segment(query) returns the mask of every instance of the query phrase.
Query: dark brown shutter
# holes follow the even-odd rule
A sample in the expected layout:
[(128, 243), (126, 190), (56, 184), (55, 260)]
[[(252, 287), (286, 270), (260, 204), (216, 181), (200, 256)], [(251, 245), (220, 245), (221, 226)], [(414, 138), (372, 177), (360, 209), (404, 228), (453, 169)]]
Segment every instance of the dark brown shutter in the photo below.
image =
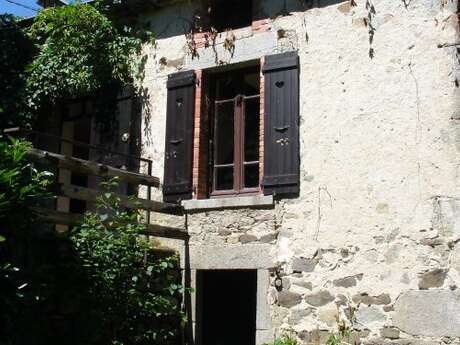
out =
[(262, 183), (266, 195), (270, 194), (279, 195), (284, 194), (297, 195), (299, 191), (299, 62), (298, 55), (294, 52), (266, 56), (263, 68), (264, 80), (265, 117), (264, 122), (264, 177)]
[(187, 71), (169, 75), (167, 83), (168, 92), (167, 97), (167, 111), (164, 174), (163, 196), (166, 202), (178, 202), (192, 197), (192, 175), (193, 133), (195, 94), (195, 76), (193, 71)]

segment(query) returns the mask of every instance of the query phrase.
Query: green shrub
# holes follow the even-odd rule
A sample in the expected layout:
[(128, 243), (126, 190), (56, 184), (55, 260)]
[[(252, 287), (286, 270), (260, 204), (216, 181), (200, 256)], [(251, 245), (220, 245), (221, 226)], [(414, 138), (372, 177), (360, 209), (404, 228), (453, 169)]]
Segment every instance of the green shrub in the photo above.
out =
[[(297, 345), (298, 343), (296, 339), (290, 335), (283, 335), (280, 337), (275, 339), (273, 343), (273, 345)], [(268, 345), (270, 344), (266, 344), (264, 345)]]
[(14, 333), (20, 318), (24, 313), (24, 305), (31, 300), (39, 298), (40, 294), (30, 288), (31, 282), (30, 277), (25, 270), (19, 257), (21, 252), (23, 243), (28, 243), (31, 230), (36, 226), (37, 218), (32, 208), (50, 196), (47, 191), (50, 173), (37, 171), (36, 167), (25, 160), (25, 155), (30, 146), (28, 142), (16, 139), (3, 137), (0, 134), (0, 324), (3, 332), (0, 332), (0, 343), (9, 341), (15, 337)]
[[(150, 243), (140, 235), (145, 229), (140, 225), (137, 212), (123, 209), (118, 198), (108, 191), (98, 201), (98, 211), (86, 213), (83, 223), (72, 232), (70, 240), (65, 236), (55, 236), (52, 226), (41, 224), (33, 208), (52, 196), (46, 191), (50, 183), (50, 173), (40, 171), (33, 165), (26, 161), (25, 156), (30, 144), (21, 140), (1, 138), (0, 143), (0, 344), (16, 345), (31, 344), (106, 345), (110, 344), (141, 345), (168, 345), (176, 342), (180, 336), (181, 324), (184, 316), (181, 311), (182, 286), (177, 256), (161, 254), (152, 247)], [(116, 183), (108, 182), (106, 188), (114, 187)]]
[(92, 6), (87, 4), (76, 3), (67, 6), (48, 8), (38, 14), (29, 30), (29, 36), (36, 46), (38, 52), (28, 69), (28, 87), (33, 101), (39, 103), (44, 100), (53, 101), (63, 98), (90, 94), (116, 82), (122, 85), (130, 83), (136, 72), (135, 57), (140, 53), (141, 45), (141, 39), (122, 35), (105, 15)]
[[(94, 297), (92, 314), (99, 321), (101, 342), (104, 338), (106, 343), (119, 344), (159, 344), (164, 345), (175, 342), (179, 334), (181, 318), (180, 299), (182, 289), (177, 256), (160, 256), (149, 242), (140, 235), (146, 228), (139, 223), (139, 215), (137, 211), (123, 209), (120, 205), (120, 199), (108, 191), (97, 200), (97, 212), (88, 212), (85, 216), (83, 223), (73, 230), (72, 240), (90, 282), (88, 293)], [(115, 188), (117, 183), (113, 181), (104, 184), (107, 189)]]
[(12, 15), (4, 14), (0, 14), (0, 79), (2, 82), (0, 84), (0, 128), (11, 127), (21, 124), (22, 120), (20, 116), (25, 110), (26, 106), (25, 88), (26, 80), (25, 71), (27, 64), (32, 60), (33, 46), (16, 20)]

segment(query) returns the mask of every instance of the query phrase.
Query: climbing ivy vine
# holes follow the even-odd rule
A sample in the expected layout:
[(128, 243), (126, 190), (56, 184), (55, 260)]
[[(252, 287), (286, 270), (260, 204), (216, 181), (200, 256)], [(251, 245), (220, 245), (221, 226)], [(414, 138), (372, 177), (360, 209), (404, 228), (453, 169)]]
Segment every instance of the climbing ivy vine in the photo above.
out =
[(25, 95), (24, 95), (26, 79), (25, 72), (25, 66), (31, 61), (32, 55), (32, 47), (23, 29), (19, 26), (15, 17), (6, 14), (0, 15), (0, 115), (0, 128), (15, 125), (15, 118), (23, 109)]
[[(133, 85), (134, 80), (141, 78), (146, 57), (142, 55), (142, 43), (153, 40), (153, 33), (138, 26), (135, 21), (126, 21), (122, 15), (114, 15), (114, 8), (120, 9), (121, 1), (99, 0), (92, 4), (77, 3), (59, 7), (46, 8), (38, 13), (31, 25), (17, 22), (14, 18), (3, 16), (0, 20), (0, 39), (2, 74), (2, 80), (11, 80), (15, 83), (7, 83), (8, 88), (1, 94), (0, 105), (8, 117), (17, 117), (15, 124), (36, 119), (43, 109), (48, 110), (61, 101), (90, 95), (104, 102), (98, 109), (112, 111), (113, 107), (107, 106), (123, 88)], [(24, 46), (28, 48), (27, 55)]]
[(140, 57), (142, 42), (146, 38), (151, 40), (152, 36), (141, 37), (131, 27), (125, 26), (120, 28), (103, 12), (90, 4), (78, 4), (45, 9), (38, 14), (28, 32), (29, 37), (33, 42), (38, 52), (27, 70), (28, 74), (27, 85), (32, 106), (38, 106), (45, 101), (52, 102), (66, 98), (83, 96), (106, 89), (121, 88), (131, 84), (136, 77), (141, 73), (144, 60)]

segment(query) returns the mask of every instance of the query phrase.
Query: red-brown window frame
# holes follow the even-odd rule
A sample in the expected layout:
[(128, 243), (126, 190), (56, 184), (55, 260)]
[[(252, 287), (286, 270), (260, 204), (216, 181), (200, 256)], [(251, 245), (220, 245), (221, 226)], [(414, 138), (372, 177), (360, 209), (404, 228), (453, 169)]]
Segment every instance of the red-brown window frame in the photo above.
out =
[[(230, 99), (220, 100), (214, 101), (214, 115), (217, 115), (217, 106), (224, 103), (233, 102), (234, 104), (234, 162), (231, 164), (222, 164), (218, 165), (214, 164), (216, 160), (215, 151), (217, 150), (213, 150), (213, 153), (211, 169), (212, 181), (210, 197), (214, 197), (246, 194), (244, 195), (259, 194), (260, 192), (260, 175), (259, 177), (258, 186), (256, 187), (244, 188), (245, 174), (245, 166), (258, 164), (260, 168), (260, 160), (245, 162), (244, 160), (245, 134), (245, 101), (251, 99), (259, 99), (259, 105), (260, 103), (260, 94), (248, 96), (240, 95)], [(228, 167), (233, 165), (233, 189), (225, 190), (216, 190), (216, 168)], [(215, 137), (217, 131), (215, 127), (217, 123), (214, 116), (213, 124), (214, 130), (213, 139), (213, 143), (217, 141)], [(260, 144), (259, 146), (259, 158), (260, 156)]]

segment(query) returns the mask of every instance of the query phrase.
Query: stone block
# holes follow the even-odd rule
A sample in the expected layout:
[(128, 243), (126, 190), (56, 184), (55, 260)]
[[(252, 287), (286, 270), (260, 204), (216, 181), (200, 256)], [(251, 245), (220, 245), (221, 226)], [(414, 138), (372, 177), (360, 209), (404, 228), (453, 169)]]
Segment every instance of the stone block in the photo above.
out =
[(306, 296), (305, 297), (305, 301), (309, 304), (316, 307), (325, 305), (333, 301), (334, 300), (334, 296), (332, 296), (330, 292), (326, 290), (321, 290), (317, 292)]
[(363, 305), (357, 310), (355, 314), (356, 320), (359, 324), (364, 325), (368, 325), (377, 322), (384, 322), (386, 319), (386, 317), (379, 307), (373, 305), (369, 306)]
[(385, 327), (381, 329), (380, 333), (383, 338), (394, 339), (398, 339), (400, 335), (400, 331), (397, 328), (393, 327)]
[(344, 14), (348, 14), (350, 11), (351, 7), (350, 2), (346, 1), (348, 2), (346, 2), (337, 7), (338, 10)]
[(257, 272), (257, 293), (256, 324), (256, 328), (259, 330), (266, 330), (271, 328), (270, 307), (268, 301), (268, 293), (270, 284), (270, 280), (269, 271), (265, 269), (259, 269)]
[[(272, 246), (267, 244), (256, 244), (254, 245), (248, 244), (246, 245), (221, 246), (201, 245), (196, 245), (190, 246), (189, 253), (190, 258), (189, 263), (191, 269), (267, 269), (275, 266), (274, 259), (270, 253)], [(181, 255), (181, 267), (183, 268), (185, 264), (184, 255)]]
[(273, 206), (273, 196), (269, 195), (268, 196), (262, 195), (257, 195), (255, 196), (235, 197), (227, 198), (205, 199), (197, 199), (183, 200), (181, 203), (185, 210), (189, 211), (212, 210), (220, 209), (243, 208), (262, 207), (266, 207)]
[(460, 237), (460, 201), (458, 198), (448, 197), (437, 197), (433, 199), (433, 217), (432, 222), (435, 229), (439, 229), (440, 233), (444, 236), (454, 238), (456, 239)]
[(337, 325), (338, 310), (336, 305), (334, 304), (329, 304), (323, 307), (319, 308), (318, 309), (317, 314), (317, 318), (321, 321), (328, 325), (329, 327), (333, 327)]
[(278, 52), (277, 38), (277, 34), (272, 32), (265, 32), (242, 39), (237, 39), (235, 42), (235, 48), (233, 54), (224, 48), (222, 44), (216, 44), (215, 49), (207, 48), (198, 48), (199, 59), (193, 59), (187, 54), (185, 68), (190, 69), (202, 69), (216, 66), (216, 56), (221, 61), (228, 63), (236, 63), (260, 58), (261, 56), (273, 54)]
[(451, 267), (457, 271), (460, 275), (460, 246), (457, 245), (453, 250), (452, 252)]
[(274, 339), (274, 332), (270, 330), (256, 330), (256, 345), (260, 345), (272, 343)]
[(304, 344), (324, 344), (327, 340), (330, 335), (329, 331), (316, 329), (318, 330), (308, 331), (301, 331), (298, 335), (298, 337), (302, 340)]
[(357, 280), (361, 280), (363, 275), (361, 274), (358, 275), (345, 277), (334, 280), (333, 283), (334, 286), (347, 288), (352, 287), (357, 285)]
[(282, 288), (286, 290), (290, 290), (289, 289), (291, 285), (291, 282), (289, 277), (282, 277)]
[(288, 291), (282, 291), (278, 293), (277, 297), (278, 305), (282, 306), (283, 307), (290, 308), (298, 304), (302, 301), (302, 296), (299, 294), (294, 292)]
[(298, 257), (294, 257), (292, 261), (292, 270), (298, 272), (310, 272), (314, 271), (315, 268), (318, 263), (318, 259), (314, 258), (315, 259), (310, 259)]
[(239, 241), (244, 244), (244, 243), (248, 243), (257, 241), (257, 237), (253, 235), (248, 234), (244, 234), (239, 237)]
[(359, 344), (366, 345), (438, 345), (442, 344), (438, 341), (424, 340), (422, 340), (418, 338), (398, 339), (392, 340), (394, 339), (387, 339), (381, 337), (377, 337), (366, 340)]
[(377, 296), (371, 296), (366, 293), (362, 293), (352, 296), (352, 301), (357, 304), (362, 303), (360, 304), (371, 305), (386, 305), (391, 303), (391, 299), (389, 295), (384, 293), (381, 294)]
[(219, 229), (218, 231), (218, 235), (223, 236), (228, 236), (232, 234), (232, 232), (230, 230), (226, 229)]
[(294, 285), (304, 288), (305, 288), (311, 291), (313, 287), (312, 288), (312, 283), (304, 278), (291, 278), (291, 284)]
[(288, 320), (289, 324), (292, 325), (298, 324), (303, 318), (311, 314), (313, 310), (313, 308), (299, 305), (294, 308), (291, 309), (290, 312)]
[(447, 273), (448, 270), (444, 269), (435, 269), (421, 274), (418, 284), (419, 288), (423, 290), (427, 289), (432, 288), (442, 287), (444, 283)]
[(277, 233), (270, 233), (265, 235), (264, 235), (259, 238), (259, 242), (264, 243), (269, 243), (275, 241), (277, 238)]
[(444, 336), (455, 337), (460, 337), (460, 292), (447, 290), (429, 290), (421, 291), (413, 290), (404, 293), (398, 298), (394, 306), (395, 310), (393, 316), (393, 325), (405, 332), (417, 336), (440, 337)]

